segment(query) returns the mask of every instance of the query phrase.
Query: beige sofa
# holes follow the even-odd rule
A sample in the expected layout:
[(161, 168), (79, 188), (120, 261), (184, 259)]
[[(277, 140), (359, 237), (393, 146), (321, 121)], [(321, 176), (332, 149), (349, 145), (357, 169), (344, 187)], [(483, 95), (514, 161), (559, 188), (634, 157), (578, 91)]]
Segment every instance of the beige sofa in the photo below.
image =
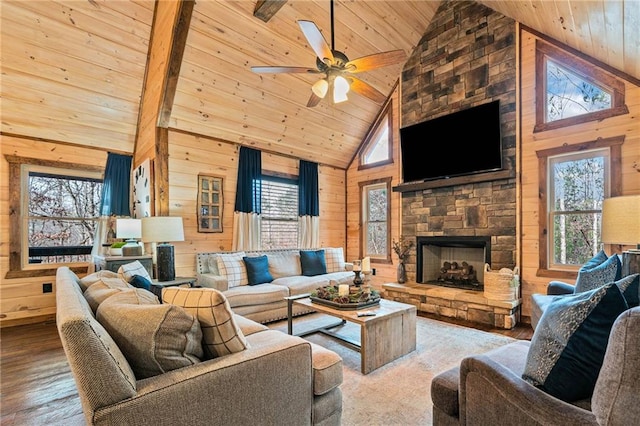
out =
[[(57, 327), (77, 386), (87, 424), (116, 425), (214, 425), (219, 424), (340, 425), (342, 409), (342, 360), (337, 354), (299, 338), (276, 331), (228, 311), (248, 348), (207, 360), (203, 356), (203, 348), (186, 344), (190, 337), (204, 338), (205, 328), (195, 317), (179, 306), (167, 303), (161, 304), (153, 294), (143, 289), (134, 288), (123, 280), (96, 274), (80, 279), (67, 267), (60, 267), (56, 279)], [(154, 356), (152, 360), (131, 359), (132, 346), (151, 338)], [(123, 330), (132, 333), (133, 338), (128, 339), (122, 334), (107, 331), (118, 319), (119, 312), (130, 314)], [(173, 356), (169, 346), (184, 345), (185, 351), (199, 354), (202, 358)], [(187, 318), (188, 334), (161, 341), (159, 335), (171, 336), (184, 322)], [(168, 368), (156, 361), (164, 353), (164, 362), (187, 364), (179, 368)], [(113, 302), (128, 297), (134, 297), (138, 302), (123, 307)], [(158, 325), (156, 317), (146, 311), (161, 312), (161, 321), (168, 323), (168, 329)], [(220, 295), (209, 289), (177, 289), (181, 291), (197, 291)], [(147, 374), (138, 373), (141, 364), (147, 366)], [(159, 374), (148, 373), (148, 369), (165, 369)]]
[[(326, 273), (308, 276), (304, 276), (299, 249), (200, 253), (196, 254), (197, 266), (197, 282), (199, 286), (218, 289), (224, 293), (234, 312), (261, 323), (265, 323), (287, 317), (287, 306), (285, 297), (309, 293), (321, 286), (326, 286), (333, 280), (339, 283), (352, 282), (354, 277), (353, 264), (345, 261), (343, 248), (323, 248), (321, 249), (307, 249), (311, 251), (323, 250), (326, 267)], [(268, 262), (268, 269), (273, 281), (250, 286), (246, 275), (238, 278), (238, 274), (247, 274), (242, 257), (254, 257), (266, 255)], [(293, 315), (311, 312), (299, 306), (294, 306)], [(236, 274), (233, 280), (229, 278), (229, 270)]]

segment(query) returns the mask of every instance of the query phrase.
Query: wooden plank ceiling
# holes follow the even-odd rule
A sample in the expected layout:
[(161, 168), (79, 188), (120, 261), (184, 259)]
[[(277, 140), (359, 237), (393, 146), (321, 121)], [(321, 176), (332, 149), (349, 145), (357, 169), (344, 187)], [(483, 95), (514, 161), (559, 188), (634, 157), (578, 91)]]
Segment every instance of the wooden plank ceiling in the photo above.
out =
[[(297, 19), (313, 20), (331, 44), (330, 1), (287, 0), (267, 22), (254, 16), (255, 1), (227, 1), (199, 0), (195, 4), (168, 126), (173, 128), (343, 168), (348, 166), (382, 105), (354, 93), (347, 102), (334, 105), (327, 98), (314, 108), (305, 107), (317, 75), (297, 74), (255, 74), (249, 68), (258, 65), (281, 65), (315, 67), (315, 56), (297, 24)], [(2, 65), (1, 98), (2, 132), (68, 143), (106, 148), (118, 152), (133, 152), (154, 10), (154, 1), (60, 0), (20, 1), (1, 0)], [(557, 0), (501, 1), (483, 0), (483, 4), (634, 77), (640, 77), (640, 1), (580, 0)], [(401, 49), (410, 55), (434, 16), (441, 1), (395, 1), (335, 0), (335, 47), (351, 59), (383, 51)], [(402, 63), (358, 75), (387, 96), (392, 91), (401, 73)]]

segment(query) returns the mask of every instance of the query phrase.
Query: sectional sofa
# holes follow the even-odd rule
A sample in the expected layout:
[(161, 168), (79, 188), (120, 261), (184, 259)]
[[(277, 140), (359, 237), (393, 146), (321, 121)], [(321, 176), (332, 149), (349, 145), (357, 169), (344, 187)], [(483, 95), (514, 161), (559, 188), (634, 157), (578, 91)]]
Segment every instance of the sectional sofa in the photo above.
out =
[[(234, 312), (254, 321), (265, 323), (288, 317), (285, 297), (309, 293), (321, 286), (326, 286), (332, 281), (339, 283), (354, 282), (353, 264), (345, 261), (343, 248), (319, 248), (317, 249), (300, 249), (198, 253), (196, 257), (197, 269), (197, 282), (199, 286), (213, 288), (223, 292)], [(293, 315), (312, 312), (295, 305)]]
[(78, 391), (87, 425), (224, 425), (244, 424), (299, 425), (340, 425), (342, 409), (342, 360), (336, 353), (299, 338), (277, 331), (233, 313), (221, 293), (213, 289), (185, 288), (164, 288), (162, 304), (154, 294), (142, 288), (135, 288), (112, 272), (102, 271), (80, 279), (66, 266), (56, 270), (57, 327)]

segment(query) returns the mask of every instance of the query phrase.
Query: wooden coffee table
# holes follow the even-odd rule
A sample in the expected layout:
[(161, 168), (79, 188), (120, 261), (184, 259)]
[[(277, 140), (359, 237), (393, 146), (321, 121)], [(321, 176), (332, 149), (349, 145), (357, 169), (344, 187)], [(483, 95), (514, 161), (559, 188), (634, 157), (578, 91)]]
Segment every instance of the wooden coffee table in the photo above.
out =
[[(379, 305), (367, 307), (360, 310), (343, 310), (312, 302), (308, 294), (286, 297), (288, 308), (288, 333), (294, 336), (292, 308), (294, 304), (305, 306), (319, 312), (338, 318), (340, 322), (305, 331), (297, 336), (303, 336), (316, 332), (320, 332), (347, 342), (349, 346), (361, 353), (361, 373), (366, 374), (417, 349), (416, 348), (416, 320), (417, 310), (415, 306), (388, 300), (381, 299)], [(330, 330), (335, 327), (342, 324), (346, 321), (360, 325), (360, 341), (354, 341)], [(357, 316), (358, 312), (366, 312), (374, 312), (376, 316)]]

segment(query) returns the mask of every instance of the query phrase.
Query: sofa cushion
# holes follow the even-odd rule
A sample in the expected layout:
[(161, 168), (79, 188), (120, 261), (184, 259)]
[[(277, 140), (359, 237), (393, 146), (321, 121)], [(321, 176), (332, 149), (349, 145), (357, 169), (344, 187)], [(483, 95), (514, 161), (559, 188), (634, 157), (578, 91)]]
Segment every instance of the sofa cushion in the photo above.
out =
[(121, 278), (129, 283), (134, 275), (138, 275), (143, 277), (151, 282), (152, 279), (145, 267), (137, 259), (136, 261), (120, 266), (118, 270), (118, 273)]
[(193, 315), (198, 319), (202, 332), (204, 353), (206, 358), (210, 359), (241, 351), (248, 347), (248, 343), (240, 328), (235, 321), (232, 311), (226, 298), (220, 291), (209, 288), (192, 288), (166, 287), (162, 294), (163, 302), (180, 306)]
[(101, 270), (90, 274), (84, 277), (79, 280), (79, 285), (83, 292), (90, 286), (103, 278), (117, 278), (119, 277), (117, 272), (106, 270)]
[(263, 256), (243, 257), (244, 264), (247, 270), (248, 282), (249, 285), (255, 285), (272, 282), (273, 278), (269, 270), (267, 255), (261, 255)]
[(325, 248), (326, 273), (328, 273), (345, 271), (345, 260), (342, 246), (338, 248)]
[(283, 302), (285, 297), (290, 296), (288, 288), (283, 286), (268, 283), (257, 286), (243, 286), (232, 288), (224, 292), (224, 294), (232, 308), (243, 306), (263, 305), (276, 302)]
[(317, 288), (329, 285), (331, 281), (335, 281), (338, 284), (346, 283), (351, 285), (353, 283), (354, 273), (349, 271), (344, 271), (312, 276), (302, 276), (304, 275), (286, 277), (275, 279), (271, 284), (287, 287), (291, 296), (314, 292)]
[(246, 252), (242, 251), (241, 252), (231, 253), (226, 253), (218, 254), (217, 259), (217, 265), (219, 274), (226, 277), (228, 281), (228, 287), (230, 288), (242, 285), (248, 285), (248, 279), (247, 272), (243, 258)]
[(340, 385), (343, 380), (343, 370), (342, 359), (338, 354), (319, 345), (310, 342), (312, 351), (313, 385), (313, 389), (314, 395), (322, 395), (332, 390)]
[(130, 284), (120, 278), (107, 278), (105, 277), (96, 282), (86, 289), (84, 293), (84, 296), (94, 313), (95, 313), (99, 305), (109, 297), (123, 290), (133, 288)]
[(324, 248), (319, 250), (300, 250), (300, 260), (302, 271), (302, 275), (307, 276), (313, 276), (317, 275), (326, 274), (327, 271)]
[(216, 254), (210, 254), (207, 258), (206, 265), (207, 263), (208, 273), (215, 275), (219, 275), (217, 256)]
[(273, 278), (275, 279), (283, 277), (302, 275), (302, 271), (300, 261), (300, 253), (296, 250), (292, 250), (290, 251), (286, 251), (267, 254), (268, 260), (269, 270)]
[(106, 300), (98, 307), (97, 318), (117, 344), (127, 359), (138, 380), (158, 375), (173, 370), (198, 363), (203, 356), (202, 341), (202, 333), (199, 322), (194, 316), (178, 306), (170, 304), (149, 304), (146, 289), (131, 289)]
[(559, 297), (551, 302), (542, 315), (531, 340), (531, 344), (522, 378), (530, 383), (557, 398), (570, 402), (589, 397), (592, 393), (603, 361), (612, 325), (620, 313), (629, 308), (617, 284), (612, 282), (593, 290)]
[(586, 263), (579, 269), (575, 287), (575, 293), (578, 293), (591, 290), (620, 279), (621, 275), (621, 263), (617, 255), (613, 255), (608, 258), (602, 249), (599, 253)]

